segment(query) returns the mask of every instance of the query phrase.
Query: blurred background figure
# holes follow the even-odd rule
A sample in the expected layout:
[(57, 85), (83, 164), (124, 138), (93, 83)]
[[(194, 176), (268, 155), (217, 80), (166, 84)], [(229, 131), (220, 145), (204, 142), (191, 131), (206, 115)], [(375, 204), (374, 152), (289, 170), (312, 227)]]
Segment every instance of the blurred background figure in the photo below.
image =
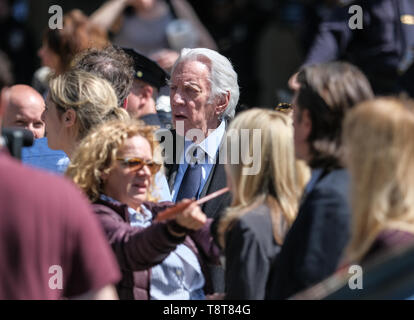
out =
[(197, 12), (200, 18), (209, 30), (217, 44), (219, 52), (231, 60), (239, 77), (239, 82), (241, 89), (240, 103), (237, 112), (253, 106), (272, 108), (280, 101), (290, 101), (291, 95), (287, 82), (292, 73), (297, 70), (303, 59), (299, 38), (303, 20), (303, 4), (301, 0), (215, 0), (205, 1), (189, 0)]
[(11, 63), (15, 82), (13, 83), (30, 84), (36, 65), (36, 61), (35, 44), (33, 40), (33, 34), (29, 31), (29, 27), (25, 24), (25, 14), (19, 14), (16, 9), (17, 7), (23, 1), (13, 0), (0, 0), (0, 50), (6, 53)]
[(352, 220), (351, 239), (347, 249), (345, 259), (347, 263), (356, 264), (366, 263), (380, 255), (410, 244), (414, 244), (414, 179), (414, 145), (410, 142), (414, 133), (414, 105), (413, 101), (390, 98), (381, 98), (360, 104), (347, 115), (344, 125), (344, 142), (346, 147), (345, 160), (351, 176), (352, 204)]
[(88, 17), (83, 14), (81, 10), (75, 9), (65, 14), (63, 18), (63, 29), (52, 29), (48, 28), (44, 31), (42, 45), (38, 52), (43, 67), (47, 67), (47, 69), (41, 69), (36, 72), (33, 86), (38, 90), (43, 93), (47, 90), (47, 83), (50, 73), (58, 75), (63, 73), (68, 70), (75, 55), (89, 48), (103, 48), (109, 44), (106, 32), (89, 21)]
[[(309, 1), (305, 22), (306, 28), (304, 40), (306, 56), (304, 65), (337, 60), (344, 60), (356, 65), (363, 71), (368, 78), (376, 94), (397, 94), (404, 91), (414, 96), (414, 3), (410, 0), (364, 0), (350, 1), (327, 0), (323, 1)], [(361, 13), (360, 18), (362, 28), (350, 28), (351, 19), (355, 13), (349, 14), (350, 6), (358, 5)], [(291, 86), (295, 86), (294, 76), (290, 81)]]
[(0, 79), (0, 83), (3, 87), (10, 86), (14, 83), (14, 76), (12, 70), (12, 66), (10, 61), (8, 57), (4, 52), (0, 50), (0, 73), (1, 77)]
[(8, 97), (9, 99), (7, 108), (4, 116), (3, 125), (4, 128), (11, 127), (20, 127), (28, 130), (32, 132), (35, 139), (42, 138), (45, 132), (45, 125), (41, 118), (43, 112), (45, 107), (45, 103), (43, 97), (35, 90), (29, 86), (25, 85), (15, 85), (10, 88)]
[(118, 292), (121, 299), (157, 300), (161, 299), (180, 300), (189, 300), (204, 299), (206, 293), (211, 293), (211, 282), (206, 266), (207, 262), (218, 263), (218, 250), (209, 234), (210, 221), (195, 202), (167, 222), (158, 222), (154, 220), (159, 212), (173, 205), (171, 202), (157, 203), (151, 202), (150, 195), (155, 174), (161, 167), (162, 161), (153, 132), (153, 128), (146, 126), (141, 122), (132, 121), (112, 121), (100, 126), (84, 139), (77, 150), (68, 169), (67, 174), (84, 192), (94, 204), (94, 209), (118, 258), (118, 262), (124, 275), (118, 286)]
[[(105, 29), (113, 32), (114, 36), (112, 40), (114, 44), (128, 48), (132, 48), (149, 57), (156, 61), (161, 67), (168, 71), (170, 70), (173, 64), (178, 57), (178, 52), (184, 47), (204, 47), (212, 49), (216, 49), (216, 45), (206, 28), (202, 25), (194, 11), (188, 3), (184, 0), (112, 0), (105, 3), (91, 15), (91, 21)], [(177, 25), (177, 20), (185, 21), (190, 24), (183, 24)], [(194, 34), (198, 35), (193, 39)], [(178, 42), (183, 41), (182, 45)]]
[[(285, 236), (296, 216), (302, 186), (298, 186), (296, 170), (293, 137), (293, 127), (289, 116), (275, 111), (254, 108), (239, 114), (231, 123), (227, 133), (227, 157), (228, 161), (226, 165), (227, 180), (232, 193), (232, 202), (220, 219), (218, 230), (219, 242), (224, 249), (225, 257), (225, 263), (226, 299), (264, 300), (268, 295), (267, 290), (272, 264), (279, 252)], [(253, 165), (258, 167), (260, 171), (250, 175), (246, 170), (248, 164), (243, 163), (242, 151), (253, 155)], [(242, 141), (242, 130), (249, 130), (249, 141)], [(233, 147), (248, 144), (248, 149), (237, 150), (237, 157)], [(260, 130), (260, 140), (254, 140), (254, 130)], [(260, 153), (254, 154), (256, 143), (261, 143)], [(240, 163), (232, 163), (230, 159), (238, 159)]]

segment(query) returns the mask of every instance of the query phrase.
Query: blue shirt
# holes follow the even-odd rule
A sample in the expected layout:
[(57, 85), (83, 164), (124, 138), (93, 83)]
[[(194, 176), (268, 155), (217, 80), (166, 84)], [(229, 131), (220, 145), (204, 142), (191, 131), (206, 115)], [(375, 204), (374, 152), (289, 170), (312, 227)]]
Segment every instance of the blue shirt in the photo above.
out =
[(218, 128), (217, 128), (211, 133), (198, 145), (189, 140), (185, 140), (184, 152), (181, 156), (180, 163), (177, 174), (175, 180), (173, 189), (171, 194), (174, 202), (175, 202), (185, 173), (189, 164), (188, 163), (191, 158), (191, 152), (196, 147), (200, 148), (205, 153), (198, 153), (198, 155), (203, 154), (203, 158), (206, 157), (198, 162), (201, 166), (202, 176), (199, 190), (197, 195), (197, 199), (198, 199), (207, 181), (211, 171), (215, 163), (218, 151), (224, 135), (225, 133), (225, 121), (222, 121)]
[(59, 174), (63, 174), (69, 164), (69, 159), (65, 153), (61, 150), (53, 150), (48, 147), (47, 137), (35, 139), (33, 146), (29, 147), (22, 147), (22, 163), (26, 164), (52, 172)]
[[(205, 299), (203, 288), (205, 281), (200, 265), (196, 256), (193, 251), (184, 244), (180, 244), (161, 263), (151, 269), (150, 290), (150, 300), (198, 300)], [(130, 223), (131, 227), (140, 227), (145, 228), (151, 225), (153, 217), (151, 211), (142, 205), (140, 212), (128, 207)], [(105, 201), (119, 203), (119, 202), (105, 195), (101, 195), (100, 198)]]

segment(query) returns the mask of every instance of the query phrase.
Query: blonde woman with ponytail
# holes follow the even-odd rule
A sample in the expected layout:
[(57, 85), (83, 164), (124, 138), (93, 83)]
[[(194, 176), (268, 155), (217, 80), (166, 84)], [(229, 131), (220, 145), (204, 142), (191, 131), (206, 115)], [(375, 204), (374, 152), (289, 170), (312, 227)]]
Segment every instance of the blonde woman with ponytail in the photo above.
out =
[(46, 133), (48, 140), (48, 145), (51, 149), (58, 150), (62, 150), (71, 158), (77, 146), (82, 138), (86, 136), (90, 129), (108, 120), (115, 119), (128, 119), (129, 117), (126, 111), (117, 106), (117, 97), (111, 85), (105, 80), (82, 70), (71, 70), (52, 79), (49, 84), (50, 89), (46, 101), (46, 106), (42, 118), (46, 126)]
[[(218, 229), (219, 242), (225, 253), (226, 285), (226, 299), (264, 299), (266, 295), (266, 285), (270, 275), (271, 263), (278, 253), (283, 242), (286, 233), (296, 217), (300, 189), (296, 173), (296, 167), (293, 143), (293, 130), (289, 116), (276, 111), (260, 109), (252, 109), (238, 115), (232, 122), (227, 133), (227, 160), (235, 159), (235, 152), (239, 153), (238, 159), (244, 159), (243, 152), (253, 156), (253, 164), (260, 169), (254, 174), (247, 174), (249, 165), (242, 163), (230, 163), (226, 165), (226, 171), (233, 198), (233, 202), (219, 222)], [(260, 139), (258, 143), (254, 138), (254, 131), (260, 132)], [(242, 131), (248, 132), (249, 140), (245, 141), (241, 137), (245, 136)], [(235, 145), (234, 140), (235, 135), (238, 139), (238, 149), (234, 149)], [(259, 142), (260, 148), (256, 147)], [(258, 148), (259, 152), (254, 153)]]

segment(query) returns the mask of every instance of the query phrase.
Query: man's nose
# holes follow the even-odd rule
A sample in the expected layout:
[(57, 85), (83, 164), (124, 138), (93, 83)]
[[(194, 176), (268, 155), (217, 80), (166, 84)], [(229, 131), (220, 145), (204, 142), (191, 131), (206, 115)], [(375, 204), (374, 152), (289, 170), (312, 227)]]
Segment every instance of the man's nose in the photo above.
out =
[(175, 94), (174, 92), (173, 98), (173, 102), (176, 104), (184, 104), (185, 102), (185, 101), (182, 95), (178, 92), (176, 92)]
[(25, 129), (31, 132), (32, 132), (33, 135), (35, 139), (38, 138), (37, 132), (33, 125), (31, 124), (29, 124), (25, 126)]

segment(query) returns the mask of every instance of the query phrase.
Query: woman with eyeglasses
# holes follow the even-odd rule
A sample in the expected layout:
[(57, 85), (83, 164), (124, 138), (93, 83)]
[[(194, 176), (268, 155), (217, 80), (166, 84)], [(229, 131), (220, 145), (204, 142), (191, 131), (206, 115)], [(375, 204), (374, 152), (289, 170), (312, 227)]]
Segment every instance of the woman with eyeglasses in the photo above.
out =
[(219, 251), (214, 244), (210, 235), (209, 228), (211, 222), (194, 202), (181, 212), (172, 220), (159, 222), (155, 221), (157, 214), (174, 204), (165, 202), (157, 203), (151, 202), (151, 188), (154, 175), (161, 168), (159, 150), (153, 135), (153, 129), (135, 120), (111, 121), (100, 126), (84, 138), (76, 152), (66, 173), (84, 192), (90, 199), (115, 253), (124, 276), (117, 287), (120, 299), (170, 299), (174, 300), (189, 299), (204, 299), (209, 290), (210, 279), (204, 272), (207, 263), (218, 263)]

